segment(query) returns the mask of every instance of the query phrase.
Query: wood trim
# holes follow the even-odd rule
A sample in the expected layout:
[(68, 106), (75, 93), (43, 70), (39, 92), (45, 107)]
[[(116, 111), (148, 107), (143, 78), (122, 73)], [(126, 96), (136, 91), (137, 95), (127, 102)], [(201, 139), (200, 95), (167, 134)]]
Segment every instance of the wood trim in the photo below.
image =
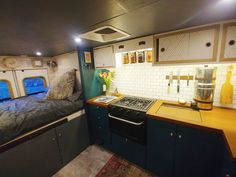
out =
[(23, 85), (25, 95), (27, 95), (24, 83), (25, 79), (38, 78), (39, 78), (43, 79), (44, 87), (47, 88), (47, 84), (46, 79), (44, 76), (34, 76), (32, 77), (27, 77), (22, 80), (22, 87)]
[[(164, 64), (189, 63), (207, 62), (216, 62), (217, 60), (218, 45), (219, 41), (220, 25), (218, 24), (219, 25), (214, 25), (203, 27), (192, 29), (184, 30), (167, 34), (163, 34), (157, 35), (154, 36), (154, 55), (153, 65)], [(215, 30), (214, 36), (214, 40), (213, 53), (212, 58), (206, 59), (199, 59), (183, 60), (179, 60), (177, 59), (173, 61), (158, 61), (157, 63), (157, 58), (156, 53), (157, 55), (156, 41), (157, 39), (170, 36), (186, 33), (196, 32), (206, 30), (210, 30), (213, 29)]]
[(15, 98), (13, 91), (12, 86), (9, 80), (5, 79), (0, 79), (0, 81), (5, 81), (7, 84), (10, 95), (10, 96), (12, 99)]
[(221, 46), (220, 57), (220, 61), (236, 61), (236, 58), (224, 58), (225, 52), (226, 42), (227, 28), (232, 26), (236, 26), (236, 22), (232, 22), (234, 23), (229, 23), (223, 24), (223, 28), (222, 37)]

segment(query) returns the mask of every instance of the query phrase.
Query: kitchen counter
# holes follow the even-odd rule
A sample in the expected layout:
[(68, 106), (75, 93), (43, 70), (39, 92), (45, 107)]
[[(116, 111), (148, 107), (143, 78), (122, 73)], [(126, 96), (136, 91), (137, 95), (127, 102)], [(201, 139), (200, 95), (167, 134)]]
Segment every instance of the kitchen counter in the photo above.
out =
[(87, 104), (89, 104), (101, 107), (105, 108), (110, 104), (117, 101), (123, 97), (124, 96), (118, 96), (117, 99), (113, 100), (110, 102), (106, 103), (96, 102), (95, 100), (99, 98), (99, 97), (103, 97), (102, 96), (98, 96), (96, 97), (95, 97), (91, 99), (86, 101)]
[(175, 123), (187, 124), (190, 125), (195, 126), (222, 131), (229, 146), (233, 158), (236, 158), (236, 110), (230, 109), (226, 109), (222, 108), (214, 107), (214, 109), (210, 111), (205, 111), (201, 110), (199, 111), (193, 110), (189, 108), (188, 109), (189, 105), (181, 105), (176, 102), (167, 101), (161, 100), (157, 100), (151, 107), (148, 111), (147, 114), (148, 116), (156, 119), (169, 121)]

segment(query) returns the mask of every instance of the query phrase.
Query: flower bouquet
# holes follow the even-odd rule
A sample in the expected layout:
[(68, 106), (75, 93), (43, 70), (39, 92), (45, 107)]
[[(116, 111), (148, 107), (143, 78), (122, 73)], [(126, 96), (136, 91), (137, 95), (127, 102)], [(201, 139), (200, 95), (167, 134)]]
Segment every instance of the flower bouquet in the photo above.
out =
[(102, 80), (103, 84), (103, 91), (106, 92), (106, 95), (110, 95), (110, 88), (112, 80), (113, 76), (114, 78), (114, 73), (109, 71), (103, 71), (105, 72), (100, 72), (98, 75), (98, 77)]

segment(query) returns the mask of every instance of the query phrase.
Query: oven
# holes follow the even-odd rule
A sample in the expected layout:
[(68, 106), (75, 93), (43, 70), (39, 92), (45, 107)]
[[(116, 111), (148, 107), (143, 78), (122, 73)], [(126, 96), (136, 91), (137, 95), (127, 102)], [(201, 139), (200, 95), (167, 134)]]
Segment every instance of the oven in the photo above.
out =
[(146, 143), (146, 117), (144, 112), (142, 112), (134, 110), (124, 109), (126, 108), (112, 107), (112, 106), (108, 108), (108, 113), (110, 128), (111, 132), (119, 135), (136, 142), (145, 145)]

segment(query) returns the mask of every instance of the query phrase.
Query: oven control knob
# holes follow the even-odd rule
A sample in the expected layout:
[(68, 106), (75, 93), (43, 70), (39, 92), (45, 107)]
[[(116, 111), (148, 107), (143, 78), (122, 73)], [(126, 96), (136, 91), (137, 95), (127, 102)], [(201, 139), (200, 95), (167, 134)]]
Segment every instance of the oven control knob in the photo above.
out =
[(120, 109), (117, 111), (122, 112), (125, 110), (123, 108), (118, 108)]
[(136, 112), (135, 116), (140, 116), (140, 112)]

